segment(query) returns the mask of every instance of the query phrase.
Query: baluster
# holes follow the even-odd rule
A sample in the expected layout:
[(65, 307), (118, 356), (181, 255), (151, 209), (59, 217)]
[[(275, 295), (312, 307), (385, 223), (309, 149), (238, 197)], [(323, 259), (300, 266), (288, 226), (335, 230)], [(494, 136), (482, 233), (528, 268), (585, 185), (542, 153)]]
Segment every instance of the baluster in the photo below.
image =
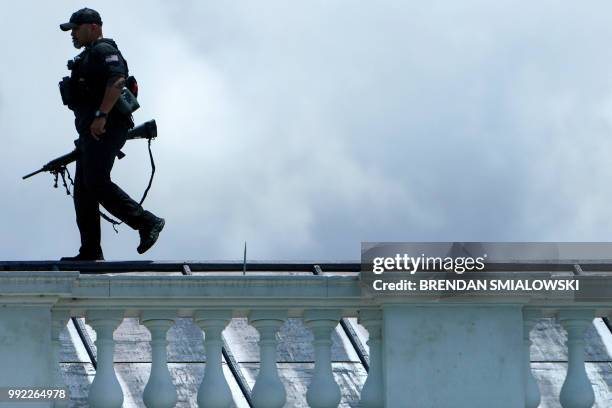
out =
[(331, 361), (331, 349), (332, 343), (331, 336), (332, 332), (338, 324), (342, 313), (338, 310), (310, 310), (305, 312), (304, 317), (305, 324), (312, 332), (314, 336), (315, 362), (315, 367), (313, 377), (306, 393), (307, 401), (310, 407), (315, 408), (330, 408), (337, 407), (341, 399), (341, 394), (340, 389), (333, 376)]
[(561, 391), (560, 398), (561, 405), (565, 408), (589, 408), (593, 406), (595, 396), (590, 382), (586, 373), (584, 358), (584, 348), (585, 344), (584, 337), (585, 330), (592, 324), (594, 313), (590, 310), (568, 310), (559, 312), (559, 320), (567, 332), (568, 360), (568, 368), (566, 378)]
[[(53, 355), (52, 357), (54, 385), (55, 388), (64, 388), (68, 393), (68, 388), (62, 376), (59, 358), (61, 349), (60, 336), (61, 331), (65, 328), (71, 314), (67, 311), (52, 311), (52, 345)], [(65, 408), (69, 406), (69, 399), (63, 400), (54, 400), (53, 405), (54, 408)]]
[(274, 310), (258, 310), (250, 313), (248, 322), (258, 330), (260, 337), (259, 343), (260, 351), (260, 369), (252, 393), (252, 403), (255, 408), (280, 408), (284, 406), (286, 401), (286, 392), (284, 386), (279, 377), (276, 364), (277, 358), (277, 345), (276, 334), (287, 318), (286, 312)]
[(359, 312), (359, 323), (368, 330), (369, 336), (367, 343), (369, 347), (369, 373), (362, 389), (360, 403), (361, 408), (384, 408), (384, 392), (382, 362), (382, 313), (378, 310), (363, 310)]
[(525, 372), (525, 408), (537, 408), (541, 402), (541, 397), (538, 385), (533, 375), (531, 368), (530, 347), (532, 343), (530, 339), (530, 333), (535, 325), (537, 320), (541, 315), (540, 311), (530, 310), (523, 310), (523, 342), (524, 346)]
[(144, 390), (143, 396), (143, 400), (147, 408), (170, 408), (175, 406), (177, 401), (177, 392), (168, 368), (167, 361), (167, 332), (174, 323), (174, 319), (175, 313), (168, 311), (143, 311), (140, 318), (141, 323), (148, 329), (151, 334), (152, 361), (150, 377)]
[(233, 400), (231, 392), (224, 375), (222, 365), (222, 332), (231, 319), (232, 311), (220, 310), (214, 311), (198, 311), (194, 316), (194, 321), (204, 332), (204, 341), (206, 356), (206, 363), (204, 377), (198, 391), (197, 401), (200, 408), (224, 408), (228, 407), (232, 404)]
[(94, 310), (86, 312), (86, 318), (87, 322), (96, 332), (96, 339), (95, 343), (97, 350), (97, 369), (95, 377), (90, 387), (88, 401), (91, 408), (121, 408), (123, 403), (123, 393), (114, 369), (114, 344), (113, 335), (114, 331), (122, 321), (124, 312), (116, 310)]

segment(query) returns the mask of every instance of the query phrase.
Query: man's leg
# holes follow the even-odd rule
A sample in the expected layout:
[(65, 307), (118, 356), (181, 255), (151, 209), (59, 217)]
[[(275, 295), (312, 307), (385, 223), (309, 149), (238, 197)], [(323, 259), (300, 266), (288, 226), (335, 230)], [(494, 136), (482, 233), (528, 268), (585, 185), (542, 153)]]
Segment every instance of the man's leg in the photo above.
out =
[[(83, 156), (84, 162), (83, 172), (86, 188), (94, 195), (98, 202), (114, 216), (128, 225), (132, 228), (141, 232), (141, 244), (143, 239), (143, 234), (149, 234), (151, 229), (159, 228), (157, 235), (163, 226), (163, 221), (148, 211), (143, 210), (141, 206), (111, 180), (111, 171), (117, 154), (126, 141), (127, 129), (107, 129), (106, 133), (102, 136), (100, 141), (89, 139), (84, 146)], [(156, 234), (153, 241), (158, 238)]]
[(80, 158), (76, 161), (76, 168), (73, 193), (77, 225), (79, 229), (81, 241), (81, 247), (79, 251), (79, 255), (85, 258), (96, 259), (102, 259), (103, 255), (100, 243), (100, 226), (99, 205), (95, 198), (89, 193), (84, 184), (83, 175), (83, 164)]
[(117, 153), (125, 142), (127, 130), (121, 129), (109, 129), (102, 136), (100, 141), (96, 141), (91, 138), (85, 140), (83, 152), (83, 172), (85, 185), (100, 204), (114, 216), (134, 229), (140, 229), (146, 221), (146, 215), (141, 206), (127, 195), (124, 191), (111, 181), (111, 172)]

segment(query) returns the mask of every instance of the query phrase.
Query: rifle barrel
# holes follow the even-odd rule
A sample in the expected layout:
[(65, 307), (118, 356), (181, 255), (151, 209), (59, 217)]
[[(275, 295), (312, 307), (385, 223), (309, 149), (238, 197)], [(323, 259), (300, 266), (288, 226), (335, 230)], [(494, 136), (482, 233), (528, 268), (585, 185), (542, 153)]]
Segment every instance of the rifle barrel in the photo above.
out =
[(42, 168), (34, 172), (28, 174), (22, 177), (22, 180), (24, 180), (31, 177), (44, 171), (44, 169)]

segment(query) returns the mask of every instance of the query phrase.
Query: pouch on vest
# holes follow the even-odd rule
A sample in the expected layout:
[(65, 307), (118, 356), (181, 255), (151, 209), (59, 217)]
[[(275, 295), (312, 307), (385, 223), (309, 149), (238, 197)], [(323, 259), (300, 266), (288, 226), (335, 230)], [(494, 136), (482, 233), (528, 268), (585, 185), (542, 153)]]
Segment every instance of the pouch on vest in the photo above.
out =
[(140, 107), (140, 106), (137, 100), (138, 86), (136, 80), (132, 75), (126, 81), (126, 86), (123, 87), (121, 94), (116, 103), (116, 107), (118, 111), (122, 114), (126, 116), (130, 115)]

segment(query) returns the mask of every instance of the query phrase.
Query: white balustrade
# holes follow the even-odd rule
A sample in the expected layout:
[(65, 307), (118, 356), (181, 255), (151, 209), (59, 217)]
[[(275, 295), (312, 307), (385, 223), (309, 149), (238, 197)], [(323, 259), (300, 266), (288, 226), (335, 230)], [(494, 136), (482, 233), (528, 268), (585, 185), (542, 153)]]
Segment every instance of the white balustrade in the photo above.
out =
[(152, 356), (151, 373), (143, 394), (143, 400), (147, 408), (171, 408), (175, 406), (177, 401), (177, 392), (168, 368), (167, 361), (167, 342), (166, 338), (167, 332), (174, 323), (174, 319), (175, 313), (168, 311), (146, 311), (141, 313), (140, 322), (148, 329), (151, 334), (151, 342)]
[(367, 343), (369, 347), (369, 370), (367, 378), (362, 389), (360, 403), (361, 408), (384, 408), (384, 391), (382, 361), (382, 313), (378, 310), (363, 310), (359, 312), (359, 323), (368, 330), (369, 336)]
[(287, 317), (287, 312), (278, 310), (257, 310), (250, 313), (249, 318), (249, 323), (256, 328), (260, 336), (259, 344), (260, 350), (260, 368), (252, 393), (252, 403), (255, 408), (280, 408), (284, 406), (286, 401), (286, 392), (284, 386), (279, 377), (276, 363), (277, 359), (277, 344), (276, 335), (279, 329), (284, 323)]
[[(65, 327), (70, 318), (70, 315), (68, 311), (54, 311), (51, 312), (52, 316), (52, 344), (53, 354), (51, 359), (52, 363), (52, 368), (54, 379), (54, 387), (58, 388), (64, 388), (68, 391), (67, 386), (62, 377), (61, 369), (59, 360), (61, 348), (60, 337), (60, 333)], [(54, 400), (53, 404), (53, 408), (67, 408), (69, 400), (65, 399), (63, 400)]]
[(89, 406), (93, 408), (121, 408), (123, 403), (123, 393), (114, 369), (114, 346), (113, 333), (122, 321), (123, 317), (123, 312), (118, 310), (95, 310), (86, 312), (86, 322), (96, 331), (97, 363), (96, 374), (89, 391)]
[[(224, 373), (222, 352), (223, 342), (222, 333), (233, 316), (246, 316), (259, 333), (261, 365), (252, 393), (253, 407), (279, 408), (286, 405), (288, 398), (277, 368), (277, 332), (288, 316), (298, 316), (303, 309), (304, 324), (313, 334), (315, 365), (305, 398), (311, 408), (335, 408), (341, 401), (340, 388), (334, 378), (331, 355), (332, 335), (341, 317), (358, 310), (359, 323), (369, 331), (370, 369), (361, 393), (360, 408), (377, 408), (408, 403), (441, 407), (469, 406), (473, 408), (487, 407), (492, 403), (501, 408), (536, 408), (542, 399), (530, 366), (530, 333), (541, 310), (558, 311), (558, 319), (567, 332), (568, 370), (559, 398), (563, 408), (592, 408), (596, 399), (585, 365), (585, 332), (595, 316), (610, 314), (612, 303), (607, 297), (593, 297), (588, 303), (568, 297), (532, 298), (525, 294), (512, 298), (504, 297), (502, 306), (471, 293), (456, 304), (453, 299), (423, 297), (404, 302), (404, 298), (371, 297), (365, 292), (359, 279), (345, 276), (123, 276), (53, 272), (0, 273), (0, 336), (3, 340), (0, 353), (7, 364), (0, 368), (0, 379), (3, 384), (25, 387), (49, 384), (66, 389), (59, 364), (60, 350), (59, 336), (71, 315), (84, 315), (97, 334), (97, 370), (89, 391), (88, 406), (92, 408), (121, 408), (125, 398), (114, 368), (114, 332), (125, 316), (140, 316), (140, 321), (151, 333), (152, 362), (150, 375), (143, 394), (143, 401), (148, 408), (172, 407), (177, 405), (177, 391), (168, 368), (166, 336), (176, 317), (191, 317), (203, 331), (207, 362), (202, 381), (198, 389), (197, 402), (200, 408), (227, 408), (233, 404), (232, 394)], [(461, 369), (442, 373), (453, 384), (443, 390), (427, 379), (445, 364)], [(478, 395), (470, 393), (460, 374), (468, 371), (473, 372), (483, 392)], [(57, 408), (71, 406), (64, 401), (42, 403)], [(606, 405), (599, 394), (598, 406)]]
[(315, 367), (313, 377), (307, 391), (306, 395), (309, 406), (313, 408), (332, 408), (337, 407), (341, 399), (341, 394), (339, 386), (334, 380), (331, 362), (331, 348), (332, 344), (331, 335), (338, 323), (341, 317), (341, 312), (338, 310), (309, 310), (304, 313), (304, 323), (312, 332), (314, 336)]
[(564, 310), (559, 313), (559, 320), (567, 332), (568, 360), (568, 368), (567, 375), (560, 394), (560, 401), (563, 408), (590, 408), (594, 405), (595, 398), (592, 386), (586, 373), (584, 358), (584, 349), (585, 345), (584, 336), (586, 330), (592, 323), (594, 316), (593, 310), (585, 310), (575, 309), (573, 310)]
[(233, 402), (231, 391), (224, 376), (222, 364), (222, 349), (223, 345), (222, 336), (222, 332), (225, 328), (231, 319), (232, 315), (231, 311), (227, 310), (212, 310), (210, 311), (197, 311), (194, 316), (194, 321), (204, 332), (204, 341), (206, 356), (206, 364), (204, 377), (198, 391), (197, 401), (200, 408), (228, 408)]
[(541, 397), (538, 385), (533, 375), (531, 367), (530, 347), (532, 343), (530, 339), (530, 333), (541, 314), (539, 311), (531, 310), (523, 310), (523, 338), (525, 366), (525, 408), (537, 408), (541, 402)]

